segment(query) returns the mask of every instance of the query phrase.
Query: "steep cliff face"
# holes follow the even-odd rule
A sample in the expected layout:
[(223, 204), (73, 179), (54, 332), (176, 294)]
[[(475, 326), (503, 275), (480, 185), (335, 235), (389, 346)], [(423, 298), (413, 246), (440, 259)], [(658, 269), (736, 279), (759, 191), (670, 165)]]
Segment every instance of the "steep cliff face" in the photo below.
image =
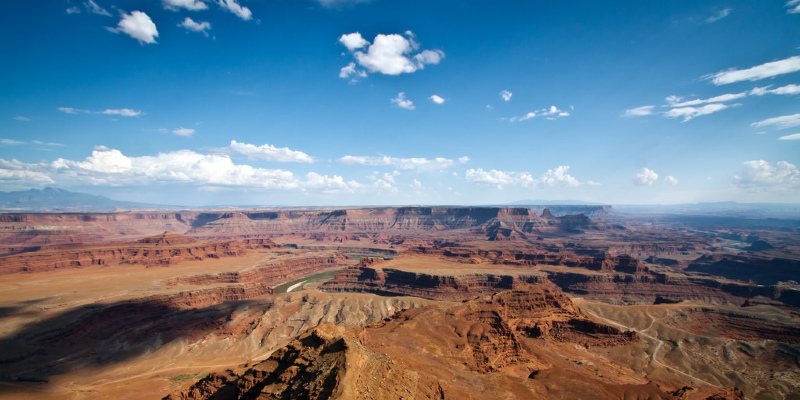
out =
[(751, 281), (765, 285), (772, 285), (782, 281), (798, 280), (800, 268), (800, 260), (776, 258), (770, 258), (752, 255), (710, 255), (698, 258), (688, 266), (687, 271), (696, 271), (738, 280)]
[[(164, 399), (278, 399), (295, 398), (318, 399), (483, 399), (497, 398), (540, 399), (565, 399), (584, 398), (607, 399), (631, 398), (674, 399), (673, 395), (663, 391), (657, 385), (635, 378), (630, 370), (592, 355), (586, 348), (627, 346), (638, 341), (634, 332), (622, 332), (613, 327), (592, 322), (559, 292), (536, 286), (527, 286), (450, 307), (431, 307), (403, 311), (391, 318), (364, 329), (347, 329), (331, 325), (324, 325), (303, 335), (275, 353), (268, 359), (239, 374), (231, 373), (213, 374), (189, 388), (172, 394)], [(576, 365), (569, 360), (574, 356), (586, 361)], [(545, 351), (541, 343), (549, 343)]]
[(66, 244), (43, 246), (29, 252), (0, 256), (0, 275), (19, 272), (40, 272), (52, 270), (116, 264), (136, 264), (150, 266), (169, 266), (183, 261), (236, 256), (243, 255), (255, 250), (279, 248), (275, 243), (265, 239), (250, 239), (238, 241), (198, 241), (192, 238), (170, 233), (166, 233), (131, 243), (121, 243), (114, 245), (96, 246), (77, 244)]

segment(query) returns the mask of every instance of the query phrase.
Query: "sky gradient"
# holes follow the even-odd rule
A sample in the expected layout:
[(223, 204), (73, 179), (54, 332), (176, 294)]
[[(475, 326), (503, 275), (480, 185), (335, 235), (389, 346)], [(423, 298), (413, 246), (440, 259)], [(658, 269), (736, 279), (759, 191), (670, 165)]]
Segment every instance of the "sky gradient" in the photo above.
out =
[(720, 201), (800, 203), (800, 1), (702, 1), (520, 2), (347, 0), (52, 0), (10, 2), (2, 16), (0, 52), (0, 190), (9, 191), (48, 186), (108, 196), (114, 199), (176, 205), (323, 205), (496, 204), (521, 200), (578, 200), (614, 204), (658, 204)]

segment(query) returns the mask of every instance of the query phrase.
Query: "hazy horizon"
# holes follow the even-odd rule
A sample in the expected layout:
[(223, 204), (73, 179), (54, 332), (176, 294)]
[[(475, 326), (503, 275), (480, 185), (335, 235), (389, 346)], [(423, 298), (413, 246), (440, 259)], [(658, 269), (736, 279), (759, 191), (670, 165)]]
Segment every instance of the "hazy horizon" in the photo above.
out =
[(0, 192), (54, 187), (126, 201), (193, 207), (228, 204), (293, 206), (475, 205), (506, 204), (528, 199), (623, 205), (660, 205), (734, 201), (742, 203), (797, 203), (800, 198), (800, 5), (797, 0), (678, 2), (507, 2), (496, 4), (468, 1), (278, 0), (60, 0), (43, 4), (22, 1), (9, 4), (0, 28), (4, 34), (0, 105)]

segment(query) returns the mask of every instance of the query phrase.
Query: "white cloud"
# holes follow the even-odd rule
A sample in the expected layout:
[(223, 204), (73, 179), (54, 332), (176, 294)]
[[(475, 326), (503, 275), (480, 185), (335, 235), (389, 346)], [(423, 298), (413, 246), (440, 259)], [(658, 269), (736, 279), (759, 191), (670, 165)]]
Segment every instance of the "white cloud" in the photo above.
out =
[(161, 0), (165, 8), (174, 11), (179, 11), (181, 7), (187, 10), (194, 11), (204, 10), (208, 8), (204, 1), (200, 0)]
[(532, 188), (541, 186), (556, 187), (577, 187), (585, 184), (590, 185), (600, 185), (592, 180), (585, 183), (568, 174), (569, 166), (559, 166), (554, 169), (550, 169), (543, 173), (539, 179), (534, 178), (529, 172), (507, 172), (493, 169), (488, 171), (478, 168), (465, 171), (465, 176), (466, 180), (472, 183), (479, 184), (491, 185), (501, 189), (505, 186), (518, 186)]
[[(420, 45), (415, 41), (413, 32), (405, 31), (406, 38), (399, 34), (378, 34), (371, 44), (357, 32), (342, 35), (339, 40), (353, 55), (358, 65), (371, 73), (379, 72), (388, 75), (398, 75), (404, 73), (412, 73), (423, 68), (428, 64), (437, 64), (446, 56), (442, 50), (424, 50), (415, 54)], [(354, 65), (349, 65), (340, 71), (340, 77), (348, 78), (357, 71)], [(358, 50), (368, 46), (366, 52)]]
[(712, 74), (704, 78), (709, 79), (716, 85), (721, 85), (744, 81), (755, 81), (793, 72), (800, 71), (800, 56), (794, 56), (786, 59), (770, 62), (746, 69), (739, 70), (733, 69)]
[(17, 116), (15, 116), (14, 119), (19, 121), (23, 121), (27, 122), (32, 120), (31, 119), (27, 117), (19, 115)]
[(413, 181), (411, 185), (412, 188), (417, 189), (422, 189), (423, 185), (422, 184), (419, 180), (415, 179), (413, 179)]
[(81, 12), (80, 8), (78, 6), (74, 6), (67, 9), (66, 10), (67, 14), (80, 14)]
[(787, 13), (792, 14), (800, 13), (800, 0), (789, 0), (785, 5), (785, 6), (790, 8), (787, 10)]
[(733, 181), (734, 185), (751, 190), (785, 190), (800, 188), (800, 172), (796, 166), (786, 161), (779, 161), (776, 166), (772, 166), (769, 162), (763, 160), (748, 161), (743, 163), (744, 169), (742, 173), (734, 177)]
[(673, 185), (673, 186), (678, 184), (678, 179), (672, 176), (667, 176), (664, 178), (664, 182), (669, 185)]
[(337, 161), (347, 164), (355, 164), (375, 166), (391, 166), (398, 169), (405, 170), (430, 170), (445, 169), (455, 165), (465, 163), (469, 161), (469, 157), (462, 157), (457, 160), (450, 159), (441, 157), (437, 157), (433, 159), (423, 158), (399, 158), (387, 156), (376, 157), (368, 156), (354, 156), (347, 155)]
[(139, 41), (139, 43), (143, 45), (147, 43), (156, 43), (155, 38), (159, 36), (156, 26), (152, 21), (148, 15), (143, 12), (137, 11), (133, 11), (129, 14), (122, 12), (122, 18), (119, 22), (116, 29), (108, 29), (115, 33), (121, 32), (126, 34)]
[(712, 103), (714, 104), (709, 104), (699, 107), (690, 107), (674, 108), (664, 113), (665, 116), (669, 118), (683, 118), (683, 123), (699, 116), (711, 114), (720, 111), (724, 110), (730, 107), (738, 106), (739, 104), (728, 105), (719, 103)]
[(8, 161), (0, 158), (0, 184), (28, 187), (56, 184), (63, 187), (92, 185), (99, 186), (135, 186), (159, 184), (194, 186), (203, 190), (216, 190), (227, 187), (260, 188), (274, 190), (299, 190), (304, 192), (331, 193), (347, 192), (351, 193), (397, 192), (390, 182), (379, 179), (367, 185), (352, 181), (346, 181), (340, 176), (331, 176), (310, 172), (305, 175), (305, 180), (295, 177), (292, 172), (278, 169), (257, 168), (247, 165), (235, 164), (228, 155), (213, 154), (206, 155), (187, 150), (159, 154), (154, 156), (129, 157), (117, 150), (98, 145), (91, 155), (82, 161), (77, 161), (60, 158), (54, 161), (29, 164), (14, 160)]
[(77, 109), (68, 107), (60, 107), (56, 110), (63, 112), (67, 114), (71, 114), (86, 113), (90, 113), (90, 111), (86, 110)]
[(118, 115), (128, 117), (135, 117), (140, 115), (143, 113), (139, 110), (134, 110), (126, 108), (121, 109), (107, 109), (104, 111), (97, 113), (108, 115)]
[(351, 62), (346, 66), (341, 68), (340, 72), (339, 77), (344, 79), (351, 78), (351, 83), (355, 83), (361, 78), (365, 78), (367, 75), (366, 71), (357, 68), (355, 62)]
[(26, 142), (14, 140), (12, 139), (0, 139), (0, 144), (5, 145), (13, 146), (18, 145), (25, 144)]
[(500, 96), (503, 100), (507, 102), (510, 101), (513, 94), (513, 93), (507, 90), (504, 90), (500, 92)]
[(363, 38), (359, 32), (355, 32), (348, 34), (344, 34), (339, 38), (339, 42), (346, 46), (349, 51), (353, 51), (357, 49), (360, 49), (370, 44), (369, 42)]
[(233, 139), (228, 149), (232, 152), (244, 155), (251, 159), (258, 159), (267, 161), (284, 162), (290, 162), (313, 163), (313, 158), (303, 152), (290, 150), (289, 148), (278, 148), (272, 145), (266, 144), (260, 146), (256, 146), (252, 144), (240, 143)]
[(693, 106), (702, 104), (713, 103), (725, 102), (734, 100), (742, 98), (747, 96), (749, 92), (740, 92), (742, 93), (730, 94), (725, 94), (707, 99), (698, 99), (687, 101), (683, 101), (683, 98), (676, 96), (670, 96), (665, 99), (670, 107), (682, 107)]
[(541, 117), (545, 117), (550, 120), (553, 120), (561, 117), (570, 116), (569, 112), (564, 111), (559, 109), (555, 106), (551, 106), (550, 108), (546, 108), (528, 113), (521, 117), (513, 117), (509, 118), (510, 122), (519, 122), (535, 118)]
[(626, 110), (622, 116), (626, 117), (641, 116), (652, 115), (654, 106), (652, 105), (646, 105), (648, 106), (643, 106)]
[(642, 170), (634, 176), (634, 184), (641, 186), (647, 186), (651, 185), (658, 179), (659, 175), (654, 171), (648, 168), (642, 168)]
[(412, 101), (407, 99), (406, 100), (405, 92), (400, 92), (397, 98), (391, 99), (391, 103), (396, 103), (399, 107), (404, 108), (409, 110), (413, 110), (415, 107)]
[(706, 23), (712, 23), (720, 20), (726, 17), (731, 13), (732, 9), (730, 8), (725, 8), (714, 15), (710, 17), (705, 20)]
[[(112, 15), (106, 10), (99, 6), (92, 0), (89, 0), (84, 3), (85, 7), (92, 13), (106, 16), (111, 17)], [(69, 14), (69, 9), (68, 12)]]
[(771, 86), (761, 87), (757, 87), (751, 90), (750, 93), (752, 95), (761, 96), (767, 94), (772, 94), (791, 95), (800, 94), (800, 85), (793, 84), (789, 84), (775, 89), (770, 90), (769, 87)]
[(196, 131), (195, 129), (185, 128), (181, 127), (171, 131), (176, 135), (187, 137), (191, 137)]
[(211, 28), (211, 24), (205, 21), (201, 22), (197, 22), (193, 20), (189, 17), (186, 17), (182, 23), (178, 24), (179, 27), (182, 27), (190, 31), (203, 33), (208, 38), (208, 32)]
[(428, 98), (434, 102), (434, 103), (439, 104), (443, 104), (445, 101), (445, 99), (439, 96), (434, 94)]
[(800, 140), (800, 133), (796, 133), (796, 134), (787, 135), (779, 137), (779, 140)]
[(252, 17), (252, 13), (250, 9), (237, 3), (237, 0), (218, 0), (218, 3), (222, 8), (227, 10), (244, 20), (250, 20)]
[(775, 126), (778, 129), (783, 129), (796, 126), (800, 126), (800, 113), (796, 114), (771, 118), (756, 122), (752, 123), (751, 126), (754, 127)]

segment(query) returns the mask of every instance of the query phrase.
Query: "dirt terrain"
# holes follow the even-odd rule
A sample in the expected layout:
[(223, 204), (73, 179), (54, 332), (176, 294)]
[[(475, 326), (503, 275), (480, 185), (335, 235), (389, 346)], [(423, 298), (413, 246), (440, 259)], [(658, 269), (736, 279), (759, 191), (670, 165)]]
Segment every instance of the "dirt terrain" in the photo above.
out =
[(0, 215), (0, 398), (30, 399), (163, 398), (282, 398), (305, 396), (312, 398), (733, 398), (763, 399), (800, 398), (800, 288), (798, 281), (800, 226), (727, 225), (715, 229), (708, 221), (650, 224), (639, 216), (629, 221), (618, 217), (610, 223), (580, 215), (516, 208), (466, 207), (407, 207), (362, 209), (289, 209)]

